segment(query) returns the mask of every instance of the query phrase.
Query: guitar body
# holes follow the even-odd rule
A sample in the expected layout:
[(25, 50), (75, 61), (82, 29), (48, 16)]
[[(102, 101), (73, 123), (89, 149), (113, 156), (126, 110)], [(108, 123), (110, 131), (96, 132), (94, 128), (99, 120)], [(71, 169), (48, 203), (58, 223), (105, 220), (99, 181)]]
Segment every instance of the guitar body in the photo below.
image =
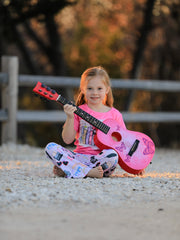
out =
[(97, 133), (95, 137), (95, 144), (101, 149), (113, 149), (117, 152), (119, 157), (119, 161), (118, 162), (122, 169), (128, 172), (133, 174), (137, 174), (139, 173), (148, 166), (152, 159), (155, 152), (155, 146), (152, 140), (146, 135), (142, 133), (128, 130), (120, 127), (116, 121), (112, 119), (108, 119), (103, 122), (104, 123), (109, 126), (110, 126), (110, 131), (106, 134), (99, 130), (97, 130)]

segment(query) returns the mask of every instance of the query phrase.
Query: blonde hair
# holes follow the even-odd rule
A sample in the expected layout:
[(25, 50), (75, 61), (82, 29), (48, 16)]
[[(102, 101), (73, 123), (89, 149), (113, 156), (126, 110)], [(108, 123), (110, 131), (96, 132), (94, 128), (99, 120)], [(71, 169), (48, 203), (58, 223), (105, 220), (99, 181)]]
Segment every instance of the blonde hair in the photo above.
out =
[(106, 97), (105, 102), (104, 104), (110, 107), (114, 106), (113, 105), (114, 100), (113, 97), (112, 92), (110, 79), (108, 74), (104, 68), (100, 66), (96, 66), (98, 67), (87, 68), (89, 69), (85, 70), (81, 76), (80, 86), (79, 89), (79, 93), (76, 100), (76, 105), (78, 106), (83, 104), (86, 103), (84, 94), (82, 90), (87, 84), (90, 79), (96, 76), (102, 76), (102, 80), (106, 87), (110, 89), (109, 90)]

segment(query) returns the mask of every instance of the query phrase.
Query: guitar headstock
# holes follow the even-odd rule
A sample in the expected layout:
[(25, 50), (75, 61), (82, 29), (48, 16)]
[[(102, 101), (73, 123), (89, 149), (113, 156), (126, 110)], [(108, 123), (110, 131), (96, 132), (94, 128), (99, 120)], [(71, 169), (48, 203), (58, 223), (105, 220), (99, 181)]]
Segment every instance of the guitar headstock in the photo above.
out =
[(36, 92), (34, 93), (38, 94), (43, 97), (49, 100), (53, 100), (56, 101), (58, 97), (59, 96), (57, 92), (44, 84), (40, 82), (37, 82), (36, 86), (34, 87), (33, 92)]

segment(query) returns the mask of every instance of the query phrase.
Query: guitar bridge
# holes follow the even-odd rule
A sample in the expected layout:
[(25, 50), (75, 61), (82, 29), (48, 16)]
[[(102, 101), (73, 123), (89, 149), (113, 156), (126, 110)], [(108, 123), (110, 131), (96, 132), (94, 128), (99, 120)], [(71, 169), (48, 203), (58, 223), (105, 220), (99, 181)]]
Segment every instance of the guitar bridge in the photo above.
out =
[(131, 148), (128, 154), (130, 156), (132, 156), (135, 151), (136, 151), (140, 141), (136, 139)]

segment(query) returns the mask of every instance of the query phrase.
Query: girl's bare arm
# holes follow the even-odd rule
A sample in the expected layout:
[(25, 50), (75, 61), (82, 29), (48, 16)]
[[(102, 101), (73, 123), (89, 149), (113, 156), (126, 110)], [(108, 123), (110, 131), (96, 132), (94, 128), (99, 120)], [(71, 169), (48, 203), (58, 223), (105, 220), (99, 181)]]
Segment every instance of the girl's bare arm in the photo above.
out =
[(67, 117), (67, 118), (64, 125), (63, 129), (62, 134), (63, 141), (67, 144), (69, 144), (73, 142), (75, 138), (76, 134), (76, 132), (74, 128), (74, 112), (76, 109), (77, 108), (69, 104), (65, 104), (67, 105), (64, 105), (64, 112), (66, 113)]

